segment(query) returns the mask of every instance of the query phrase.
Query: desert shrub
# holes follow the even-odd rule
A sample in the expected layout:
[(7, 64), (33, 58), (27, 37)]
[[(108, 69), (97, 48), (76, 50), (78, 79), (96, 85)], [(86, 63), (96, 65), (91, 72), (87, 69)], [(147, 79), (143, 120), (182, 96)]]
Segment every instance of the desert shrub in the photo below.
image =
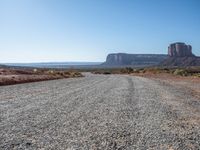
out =
[(144, 69), (139, 69), (139, 73), (145, 73), (147, 71)]
[(182, 69), (176, 69), (173, 73), (174, 75), (187, 76), (188, 76), (188, 72), (186, 70)]
[(53, 75), (55, 75), (55, 72), (52, 70), (48, 70), (47, 73)]
[(187, 68), (187, 72), (191, 74), (200, 74), (200, 69), (198, 68)]
[(146, 68), (145, 67), (144, 72), (156, 74), (163, 73), (170, 73), (170, 69), (166, 68), (152, 67), (154, 68)]
[(64, 73), (66, 72), (59, 72), (56, 74), (63, 76), (68, 75)]
[(125, 69), (121, 69), (120, 72), (121, 73), (127, 73)]
[(160, 73), (170, 73), (171, 71), (171, 69), (167, 68), (161, 68), (159, 69)]
[(103, 72), (103, 74), (108, 75), (112, 73), (110, 72), (107, 71)]
[(148, 72), (146, 73), (151, 73), (155, 74), (159, 72), (160, 71), (156, 68), (145, 68), (142, 73)]
[(133, 73), (139, 73), (140, 70), (138, 69), (133, 69)]
[(70, 72), (66, 71), (63, 73), (66, 75), (70, 75)]
[(199, 77), (200, 79), (200, 73), (196, 73), (198, 74), (193, 74), (194, 77)]
[(170, 74), (174, 74), (175, 70), (174, 69), (170, 69), (169, 72)]
[(71, 72), (70, 75), (70, 77), (83, 77), (83, 75), (79, 72)]
[(126, 69), (128, 73), (132, 73), (133, 72), (133, 68), (129, 67), (126, 67)]
[(76, 72), (74, 74), (77, 76), (83, 75), (79, 72)]
[(163, 68), (164, 71), (169, 72), (170, 72), (170, 69), (168, 68)]
[(133, 72), (133, 68), (129, 67), (128, 67), (121, 69), (121, 73), (128, 73), (128, 74)]
[(91, 73), (95, 74), (101, 74), (101, 72), (99, 71), (95, 71)]
[(33, 69), (33, 72), (36, 73), (39, 71), (37, 69)]

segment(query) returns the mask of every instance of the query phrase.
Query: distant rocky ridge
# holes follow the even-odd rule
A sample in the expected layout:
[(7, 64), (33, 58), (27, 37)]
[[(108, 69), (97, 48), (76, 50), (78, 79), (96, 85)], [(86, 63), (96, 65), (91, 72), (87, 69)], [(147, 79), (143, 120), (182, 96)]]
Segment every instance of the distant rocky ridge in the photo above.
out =
[(0, 68), (6, 68), (8, 66), (4, 65), (1, 65), (0, 63)]
[(106, 63), (105, 61), (102, 65), (113, 66), (127, 66), (131, 65), (136, 66), (145, 65), (143, 66), (152, 65), (156, 65), (163, 61), (163, 60), (167, 58), (167, 55), (159, 54), (135, 54), (119, 53), (112, 53), (114, 54), (109, 54), (106, 59)]
[(180, 67), (193, 66), (200, 66), (200, 57), (195, 56), (192, 52), (192, 46), (188, 45), (184, 44), (186, 43), (177, 42), (177, 43), (170, 44), (170, 46), (168, 48), (168, 56), (165, 60), (160, 63), (161, 66), (169, 66), (171, 67), (176, 66)]
[(190, 45), (185, 45), (187, 44), (181, 42), (177, 42), (177, 43), (170, 44), (168, 48), (168, 55), (160, 54), (135, 54), (117, 53), (109, 54), (106, 59), (106, 63), (105, 61), (102, 65), (107, 66), (157, 66), (155, 65), (162, 66), (166, 66), (172, 67), (176, 66), (180, 67), (191, 66), (200, 66), (200, 57), (195, 56), (192, 52), (192, 46)]

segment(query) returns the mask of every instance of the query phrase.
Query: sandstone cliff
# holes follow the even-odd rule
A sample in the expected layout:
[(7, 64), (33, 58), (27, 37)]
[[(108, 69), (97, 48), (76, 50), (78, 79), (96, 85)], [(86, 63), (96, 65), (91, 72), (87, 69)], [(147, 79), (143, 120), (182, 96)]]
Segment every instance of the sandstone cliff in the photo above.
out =
[(187, 44), (181, 42), (177, 42), (177, 43), (170, 44), (168, 48), (168, 55), (156, 54), (135, 54), (117, 53), (109, 54), (106, 59), (106, 63), (105, 61), (102, 65), (107, 66), (153, 66), (157, 65), (162, 66), (171, 66), (169, 67), (176, 66), (200, 66), (200, 57), (196, 57), (192, 52), (192, 46), (190, 45), (185, 45)]
[(106, 62), (102, 64), (104, 65), (115, 66), (120, 66), (137, 65), (156, 65), (160, 63), (162, 61), (167, 57), (167, 55), (155, 54), (133, 54), (119, 53), (115, 53), (113, 54), (109, 54), (106, 59)]
[(192, 52), (192, 46), (188, 45), (187, 45), (184, 43), (177, 42), (177, 43), (170, 44), (170, 46), (168, 48), (168, 56), (165, 60), (160, 63), (161, 66), (169, 66), (171, 67), (176, 66), (180, 67), (193, 66), (200, 66), (200, 57), (196, 57)]
[(187, 45), (184, 43), (178, 42), (176, 43), (170, 44), (170, 46), (168, 48), (168, 55), (171, 57), (190, 57), (194, 56), (192, 53), (192, 47), (191, 45)]

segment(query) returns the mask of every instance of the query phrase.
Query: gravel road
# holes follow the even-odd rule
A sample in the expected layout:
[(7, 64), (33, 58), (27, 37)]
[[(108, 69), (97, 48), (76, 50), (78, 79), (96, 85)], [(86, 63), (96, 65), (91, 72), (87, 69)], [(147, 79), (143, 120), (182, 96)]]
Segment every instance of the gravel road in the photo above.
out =
[(193, 149), (197, 150), (200, 149), (200, 100), (192, 96), (186, 89), (177, 87), (160, 82), (140, 77), (134, 77), (123, 75), (93, 75), (86, 72), (86, 76), (82, 78), (64, 79), (31, 83), (0, 87), (0, 149), (4, 150), (17, 149), (36, 149), (47, 150), (51, 149), (60, 150), (75, 150), (84, 149), (121, 150), (125, 149), (130, 150), (136, 149), (141, 150), (152, 149), (171, 150), (175, 149), (186, 150)]

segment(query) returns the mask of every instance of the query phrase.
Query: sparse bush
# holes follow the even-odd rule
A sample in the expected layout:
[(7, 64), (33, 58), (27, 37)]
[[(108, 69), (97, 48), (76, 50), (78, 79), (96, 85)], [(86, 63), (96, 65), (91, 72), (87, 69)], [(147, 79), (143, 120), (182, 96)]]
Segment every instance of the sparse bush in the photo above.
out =
[(108, 75), (112, 73), (107, 71), (105, 72), (103, 72), (103, 74)]
[(55, 72), (53, 70), (49, 70), (48, 69), (47, 74), (55, 75)]
[(91, 73), (95, 74), (101, 74), (101, 72), (99, 71), (95, 71)]
[(78, 72), (73, 73), (77, 76), (81, 76), (83, 75), (79, 72)]
[(129, 73), (127, 74), (133, 73), (133, 68), (129, 67), (128, 67), (121, 69), (121, 73)]
[(174, 75), (187, 76), (188, 76), (188, 72), (186, 70), (182, 69), (176, 69), (173, 73)]
[(133, 69), (133, 73), (139, 73), (139, 69)]
[(126, 68), (126, 69), (128, 73), (132, 73), (133, 72), (133, 68), (129, 67)]
[(33, 69), (33, 72), (36, 73), (39, 71), (37, 69)]
[(166, 68), (163, 68), (156, 67), (152, 68), (145, 68), (143, 72), (146, 73), (146, 72), (149, 73), (157, 74), (162, 73), (170, 73), (170, 69)]
[(169, 73), (170, 71), (170, 69), (168, 68), (163, 68), (163, 70)]
[(71, 76), (69, 77), (83, 77), (83, 75), (79, 72), (71, 72), (70, 75), (66, 75), (67, 77)]
[(196, 73), (198, 74), (193, 74), (194, 77), (199, 77), (200, 79), (200, 73)]
[(63, 73), (66, 75), (70, 75), (70, 72), (66, 71)]
[(141, 69), (140, 68), (139, 73), (145, 73), (147, 71), (145, 69)]

